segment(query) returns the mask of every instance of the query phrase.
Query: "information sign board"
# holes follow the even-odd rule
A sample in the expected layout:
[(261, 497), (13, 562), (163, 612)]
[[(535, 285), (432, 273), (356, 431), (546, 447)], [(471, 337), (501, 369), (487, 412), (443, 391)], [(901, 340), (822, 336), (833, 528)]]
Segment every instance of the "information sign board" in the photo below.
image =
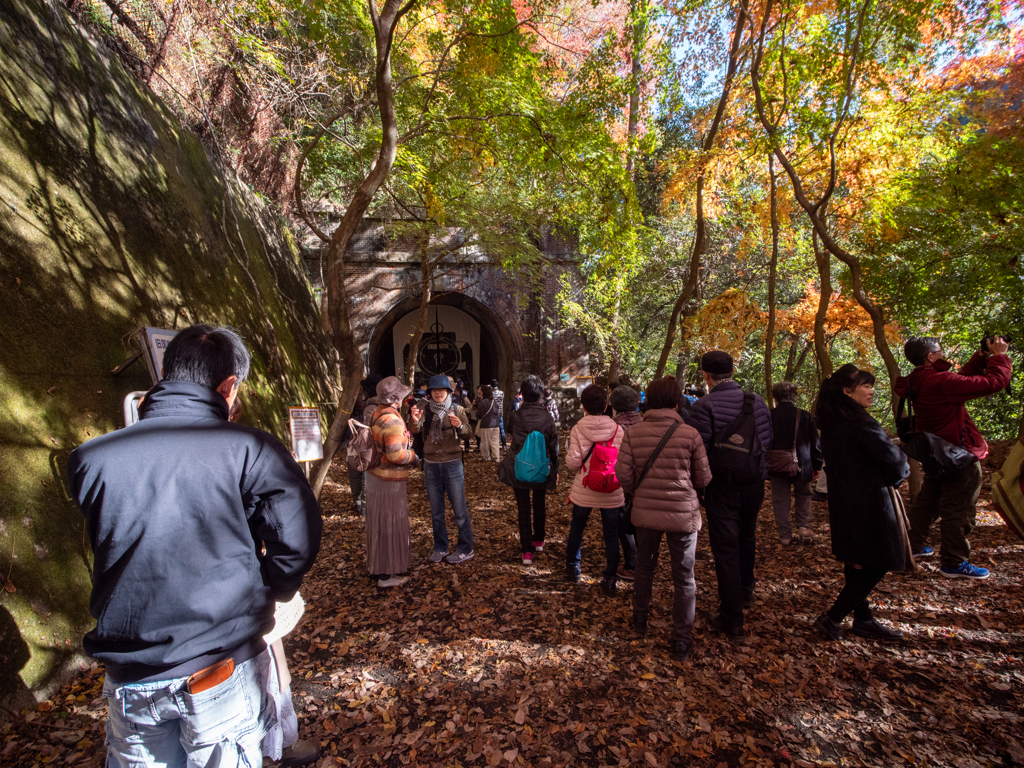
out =
[(155, 328), (145, 327), (145, 341), (147, 349), (146, 360), (154, 385), (162, 379), (163, 359), (166, 348), (171, 339), (177, 335), (177, 331)]
[(289, 416), (292, 450), (298, 462), (305, 462), (323, 459), (320, 413), (318, 408), (289, 407)]

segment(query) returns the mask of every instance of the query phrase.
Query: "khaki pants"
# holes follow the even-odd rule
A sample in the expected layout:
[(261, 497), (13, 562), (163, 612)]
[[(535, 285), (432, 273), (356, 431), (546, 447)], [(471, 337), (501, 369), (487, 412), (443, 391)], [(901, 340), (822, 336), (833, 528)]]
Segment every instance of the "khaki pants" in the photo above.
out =
[(499, 461), (499, 427), (478, 429), (477, 433), (480, 439), (480, 448), (483, 459), (487, 461)]
[(812, 513), (811, 504), (811, 480), (771, 477), (770, 482), (771, 486), (773, 510), (778, 534), (780, 539), (791, 539), (793, 533), (790, 520), (791, 494), (795, 495), (795, 523), (797, 528), (809, 528), (811, 524)]
[(919, 553), (927, 540), (930, 527), (937, 519), (940, 523), (940, 565), (955, 567), (970, 560), (970, 545), (967, 537), (974, 528), (976, 515), (976, 504), (982, 484), (982, 473), (979, 461), (974, 461), (958, 473), (946, 475), (935, 475), (925, 474), (923, 483), (912, 506), (908, 511), (910, 526), (909, 537), (912, 550)]

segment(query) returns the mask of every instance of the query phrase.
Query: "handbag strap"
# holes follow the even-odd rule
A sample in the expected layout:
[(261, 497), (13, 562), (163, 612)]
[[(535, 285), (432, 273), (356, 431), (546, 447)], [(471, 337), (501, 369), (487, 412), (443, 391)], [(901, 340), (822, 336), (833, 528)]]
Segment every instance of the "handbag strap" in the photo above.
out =
[(652, 467), (673, 433), (680, 426), (680, 422), (674, 422), (666, 432), (645, 465), (638, 479), (634, 488), (634, 496), (642, 482)]

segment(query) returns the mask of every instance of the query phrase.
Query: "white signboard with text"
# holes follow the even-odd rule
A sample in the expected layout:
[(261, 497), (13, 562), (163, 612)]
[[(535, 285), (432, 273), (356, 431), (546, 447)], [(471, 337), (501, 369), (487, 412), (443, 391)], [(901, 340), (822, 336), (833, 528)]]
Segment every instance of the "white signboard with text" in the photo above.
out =
[(292, 449), (297, 461), (302, 462), (315, 461), (323, 458), (321, 427), (319, 408), (289, 407), (290, 428)]
[(145, 327), (145, 339), (148, 353), (146, 357), (148, 367), (154, 384), (158, 383), (162, 379), (163, 359), (166, 348), (170, 341), (177, 335), (177, 331), (155, 328)]

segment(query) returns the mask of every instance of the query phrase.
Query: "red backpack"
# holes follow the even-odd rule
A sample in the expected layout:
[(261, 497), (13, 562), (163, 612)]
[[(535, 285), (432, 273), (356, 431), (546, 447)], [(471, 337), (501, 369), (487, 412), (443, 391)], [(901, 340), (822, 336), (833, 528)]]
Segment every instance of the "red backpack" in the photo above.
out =
[(620, 426), (616, 425), (615, 431), (610, 439), (603, 444), (594, 443), (584, 459), (580, 472), (590, 457), (589, 470), (583, 480), (583, 485), (593, 491), (603, 493), (610, 493), (619, 489), (620, 485), (615, 473), (615, 467), (619, 450), (613, 446), (614, 439)]

